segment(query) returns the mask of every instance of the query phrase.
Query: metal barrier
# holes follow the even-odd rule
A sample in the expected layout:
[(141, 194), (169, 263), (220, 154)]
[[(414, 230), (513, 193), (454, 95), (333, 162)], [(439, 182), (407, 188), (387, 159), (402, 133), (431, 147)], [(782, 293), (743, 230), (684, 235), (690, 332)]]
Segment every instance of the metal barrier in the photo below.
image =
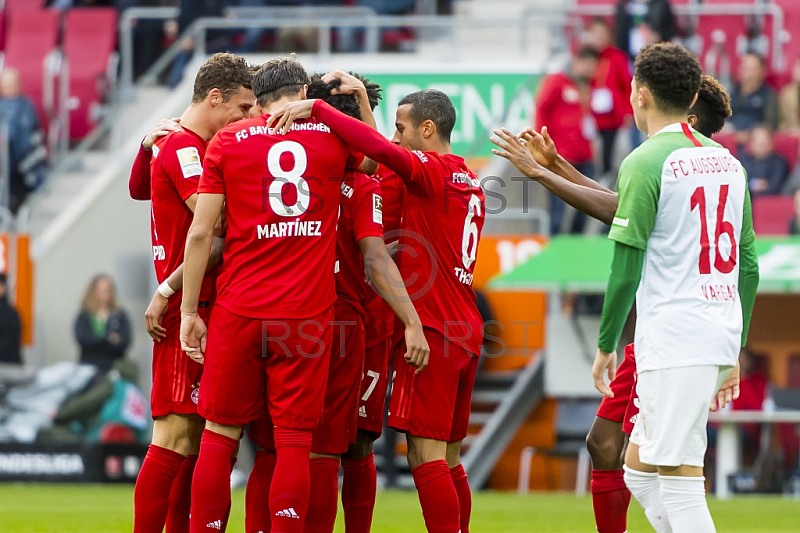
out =
[[(773, 16), (772, 35), (772, 44), (774, 52), (772, 58), (772, 67), (777, 70), (784, 69), (782, 45), (784, 26), (784, 14), (782, 8), (776, 4), (768, 3), (764, 4), (760, 3), (738, 4), (684, 4), (672, 6), (675, 15), (693, 17), (702, 16), (722, 16), (729, 15), (754, 16), (758, 17)], [(570, 15), (590, 17), (606, 17), (615, 15), (616, 6), (609, 4), (595, 6), (589, 5), (574, 6), (570, 11)]]

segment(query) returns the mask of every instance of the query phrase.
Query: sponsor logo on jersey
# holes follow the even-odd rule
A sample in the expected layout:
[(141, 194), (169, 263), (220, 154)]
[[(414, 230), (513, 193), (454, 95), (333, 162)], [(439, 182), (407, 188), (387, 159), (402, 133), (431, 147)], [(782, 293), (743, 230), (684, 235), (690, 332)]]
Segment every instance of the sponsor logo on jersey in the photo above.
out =
[(183, 175), (184, 179), (202, 175), (202, 163), (197, 148), (193, 147), (187, 147), (176, 151)]
[(382, 218), (383, 204), (382, 197), (377, 194), (373, 194), (373, 222), (379, 224), (383, 224)]
[(367, 416), (366, 407), (362, 405), (363, 406), (359, 406), (359, 412), (358, 410), (359, 417), (366, 418)]
[(295, 220), (295, 221), (266, 224), (257, 226), (257, 236), (258, 240), (279, 237), (321, 237), (321, 221), (305, 221)]
[(206, 525), (206, 528), (212, 529), (221, 530), (222, 522), (221, 520), (218, 520), (211, 522)]

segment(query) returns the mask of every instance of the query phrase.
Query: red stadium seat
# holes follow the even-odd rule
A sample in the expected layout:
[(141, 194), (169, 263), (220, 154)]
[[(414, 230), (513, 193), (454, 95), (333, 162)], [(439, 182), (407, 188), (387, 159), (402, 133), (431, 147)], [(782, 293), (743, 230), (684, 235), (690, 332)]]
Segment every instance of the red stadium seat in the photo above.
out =
[(762, 196), (754, 198), (752, 204), (754, 229), (757, 235), (787, 235), (789, 230), (790, 223), (795, 214), (794, 205), (794, 197), (786, 195), (776, 195), (774, 196)]
[[(716, 71), (717, 65), (707, 65), (708, 53), (717, 42), (717, 37), (724, 37), (722, 47), (726, 52), (730, 62), (730, 73), (736, 80), (740, 56), (743, 51), (740, 44), (748, 36), (748, 24), (745, 15), (700, 15), (698, 19), (696, 32), (703, 40), (702, 51), (700, 57), (702, 66), (712, 75), (719, 76), (723, 73)], [(729, 5), (733, 4), (752, 5), (755, 0), (705, 0), (702, 5), (724, 4)]]
[(6, 11), (25, 10), (31, 10), (38, 11), (44, 9), (47, 0), (5, 0), (3, 7)]
[(773, 136), (774, 151), (784, 157), (789, 164), (790, 171), (794, 169), (798, 160), (798, 151), (800, 148), (800, 139), (790, 134), (779, 132)]
[(63, 46), (65, 55), (69, 61), (70, 93), (70, 139), (82, 138), (91, 131), (97, 118), (92, 116), (92, 108), (102, 103), (104, 87), (107, 81), (109, 60), (114, 52), (116, 40), (117, 11), (112, 8), (76, 8), (67, 13)]
[(32, 99), (42, 119), (42, 123), (46, 126), (48, 122), (48, 111), (45, 107), (44, 87), (45, 73), (45, 62), (48, 55), (56, 50), (58, 39), (60, 12), (53, 10), (37, 10), (15, 9), (7, 13), (8, 24), (6, 38), (5, 62), (4, 67), (17, 69), (20, 73), (23, 91)]
[(781, 43), (783, 54), (783, 72), (787, 73), (791, 71), (792, 66), (800, 56), (800, 34), (797, 30), (800, 26), (800, 3), (795, 0), (772, 0), (772, 3), (777, 5), (782, 8), (784, 16), (784, 24), (783, 22), (784, 34), (782, 37), (785, 41)]
[(737, 157), (738, 149), (736, 138), (736, 135), (732, 133), (719, 133), (713, 136), (713, 140), (717, 142), (724, 147), (727, 148), (734, 157)]

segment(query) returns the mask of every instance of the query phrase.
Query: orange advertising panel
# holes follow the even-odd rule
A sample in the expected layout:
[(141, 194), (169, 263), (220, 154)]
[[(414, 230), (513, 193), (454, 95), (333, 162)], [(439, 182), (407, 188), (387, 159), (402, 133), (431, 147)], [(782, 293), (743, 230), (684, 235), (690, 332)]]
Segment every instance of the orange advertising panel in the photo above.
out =
[(539, 253), (547, 241), (546, 237), (535, 235), (483, 235), (480, 241), (474, 274), (473, 287), (479, 290), (483, 290), (488, 280), (500, 273), (508, 272)]
[[(22, 324), (22, 344), (28, 346), (33, 344), (33, 266), (30, 254), (30, 236), (25, 234), (1, 234), (0, 239), (0, 272), (8, 274), (9, 280), (15, 284), (11, 293), (15, 295), (13, 303), (20, 316)], [(13, 246), (14, 254), (10, 253)]]
[(4, 234), (0, 234), (0, 273), (8, 273), (9, 257), (8, 235)]

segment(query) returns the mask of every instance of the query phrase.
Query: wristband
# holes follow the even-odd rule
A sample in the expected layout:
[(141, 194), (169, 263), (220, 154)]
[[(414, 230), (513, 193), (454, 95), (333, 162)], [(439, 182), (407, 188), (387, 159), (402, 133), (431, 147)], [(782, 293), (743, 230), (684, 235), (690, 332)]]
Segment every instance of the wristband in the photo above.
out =
[(164, 298), (168, 298), (173, 295), (176, 291), (170, 287), (166, 280), (161, 284), (160, 284), (157, 290), (159, 294), (161, 294)]

